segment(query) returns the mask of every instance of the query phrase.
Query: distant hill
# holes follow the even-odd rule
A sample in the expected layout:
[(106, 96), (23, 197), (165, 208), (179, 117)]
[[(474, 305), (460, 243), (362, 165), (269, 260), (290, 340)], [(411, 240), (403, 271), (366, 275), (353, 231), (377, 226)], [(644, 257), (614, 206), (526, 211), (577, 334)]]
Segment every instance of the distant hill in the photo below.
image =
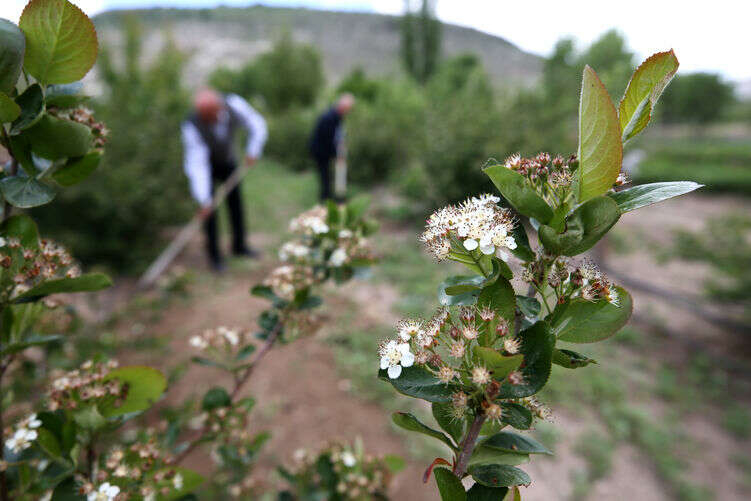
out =
[[(283, 8), (255, 6), (246, 8), (118, 10), (103, 13), (95, 17), (96, 26), (104, 43), (117, 45), (121, 43), (120, 23), (124, 16), (134, 15), (142, 21), (146, 55), (157, 53), (168, 33), (180, 48), (192, 55), (186, 71), (186, 78), (194, 85), (200, 85), (214, 68), (221, 65), (238, 67), (259, 53), (267, 50), (284, 31), (289, 31), (295, 40), (311, 43), (319, 48), (329, 83), (336, 81), (360, 65), (368, 74), (387, 74), (399, 71), (400, 18), (392, 16), (376, 14), (328, 11), (297, 8)], [(452, 55), (469, 52), (479, 55), (488, 71), (498, 84), (527, 84), (535, 80), (540, 72), (542, 58), (523, 51), (504, 39), (467, 28), (444, 24), (443, 41), (444, 55)]]

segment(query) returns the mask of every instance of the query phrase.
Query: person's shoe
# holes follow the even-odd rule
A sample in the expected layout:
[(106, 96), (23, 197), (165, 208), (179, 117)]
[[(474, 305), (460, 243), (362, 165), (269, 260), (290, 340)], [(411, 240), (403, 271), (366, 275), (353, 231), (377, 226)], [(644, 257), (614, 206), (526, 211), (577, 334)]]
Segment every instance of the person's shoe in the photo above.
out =
[(243, 257), (251, 259), (258, 259), (260, 256), (260, 252), (251, 247), (247, 247), (242, 249), (233, 251), (234, 256)]

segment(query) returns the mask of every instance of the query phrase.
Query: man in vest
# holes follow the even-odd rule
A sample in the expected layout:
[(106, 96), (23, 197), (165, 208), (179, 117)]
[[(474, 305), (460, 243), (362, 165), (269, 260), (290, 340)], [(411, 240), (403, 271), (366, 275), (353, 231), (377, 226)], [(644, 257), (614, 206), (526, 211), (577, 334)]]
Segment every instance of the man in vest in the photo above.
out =
[(354, 96), (348, 93), (341, 96), (335, 105), (321, 115), (317, 121), (309, 145), (310, 151), (318, 167), (320, 178), (320, 200), (324, 201), (332, 198), (331, 175), (331, 164), (333, 159), (337, 158), (343, 139), (342, 121), (354, 106)]
[[(233, 149), (236, 131), (241, 128), (247, 129), (249, 136), (245, 157), (245, 164), (253, 165), (260, 156), (267, 138), (267, 128), (263, 117), (238, 95), (223, 96), (211, 89), (203, 89), (195, 95), (195, 110), (182, 126), (182, 135), (184, 146), (184, 170), (188, 177), (192, 195), (201, 206), (199, 212), (204, 219), (208, 253), (212, 267), (220, 272), (224, 267), (218, 244), (216, 216), (211, 209), (213, 187), (229, 178), (237, 166)], [(257, 252), (247, 246), (245, 234), (243, 205), (239, 186), (228, 193), (227, 197), (233, 234), (233, 251), (236, 256), (257, 257)]]

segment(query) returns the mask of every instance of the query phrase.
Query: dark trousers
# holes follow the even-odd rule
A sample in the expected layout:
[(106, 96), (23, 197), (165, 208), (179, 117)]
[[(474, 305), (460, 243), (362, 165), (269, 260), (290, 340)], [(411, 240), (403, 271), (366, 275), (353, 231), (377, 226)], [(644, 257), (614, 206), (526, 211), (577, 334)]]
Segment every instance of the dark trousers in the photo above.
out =
[(332, 158), (315, 157), (320, 177), (320, 199), (322, 202), (332, 198), (331, 173), (331, 162)]
[[(233, 235), (233, 243), (232, 250), (236, 253), (242, 253), (247, 250), (243, 206), (239, 185), (228, 193), (227, 199)], [(219, 248), (217, 224), (217, 216), (215, 211), (205, 220), (204, 227), (206, 233), (207, 247), (208, 253), (212, 263), (217, 264), (221, 262), (221, 254)], [(215, 187), (227, 180), (236, 168), (236, 164), (219, 164), (217, 165), (212, 165), (212, 183)]]

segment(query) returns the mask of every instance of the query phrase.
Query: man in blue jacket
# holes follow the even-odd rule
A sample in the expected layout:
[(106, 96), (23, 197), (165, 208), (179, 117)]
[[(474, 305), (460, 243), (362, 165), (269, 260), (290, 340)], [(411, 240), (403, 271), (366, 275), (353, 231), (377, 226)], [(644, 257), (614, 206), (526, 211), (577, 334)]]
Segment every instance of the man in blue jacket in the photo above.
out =
[(337, 103), (321, 115), (318, 119), (310, 141), (310, 151), (318, 167), (320, 178), (320, 201), (325, 201), (332, 198), (331, 167), (332, 160), (337, 159), (343, 140), (342, 121), (351, 110), (354, 105), (354, 97), (350, 94), (344, 94), (338, 99)]

